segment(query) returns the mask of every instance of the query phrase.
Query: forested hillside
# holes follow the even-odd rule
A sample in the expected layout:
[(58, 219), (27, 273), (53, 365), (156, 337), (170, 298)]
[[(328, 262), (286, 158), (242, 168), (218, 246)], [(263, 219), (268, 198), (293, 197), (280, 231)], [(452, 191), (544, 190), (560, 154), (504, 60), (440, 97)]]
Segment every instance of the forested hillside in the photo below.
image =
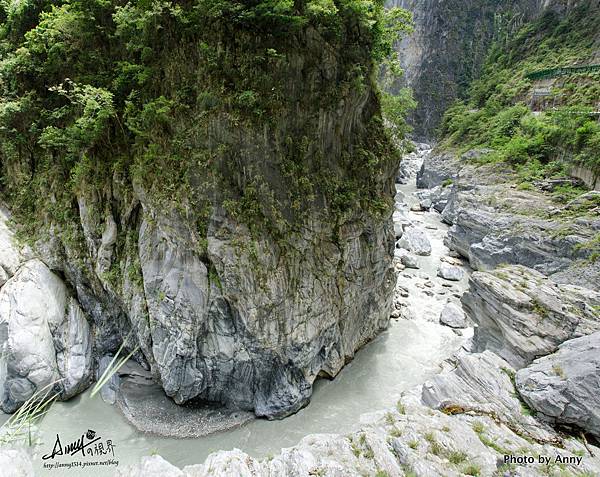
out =
[[(497, 41), (492, 47), (481, 76), (470, 85), (468, 99), (458, 103), (447, 111), (440, 131), (444, 145), (464, 151), (474, 148), (488, 148), (488, 152), (478, 159), (482, 162), (508, 162), (518, 171), (521, 188), (532, 187), (532, 181), (550, 177), (561, 177), (574, 166), (580, 165), (598, 173), (600, 168), (600, 36), (598, 29), (600, 10), (595, 1), (583, 1), (564, 13), (550, 8), (538, 19), (523, 26), (516, 34)], [(572, 191), (564, 190), (566, 201), (582, 190), (578, 189)]]

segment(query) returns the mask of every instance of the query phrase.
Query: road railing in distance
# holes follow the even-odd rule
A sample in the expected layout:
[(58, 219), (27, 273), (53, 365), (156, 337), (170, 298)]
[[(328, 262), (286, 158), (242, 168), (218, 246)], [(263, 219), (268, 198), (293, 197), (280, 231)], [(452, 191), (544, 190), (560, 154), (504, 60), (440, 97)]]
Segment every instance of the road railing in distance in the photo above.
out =
[(537, 71), (527, 74), (525, 77), (531, 80), (536, 80), (556, 77), (569, 75), (574, 74), (580, 74), (593, 73), (600, 72), (600, 65), (585, 65), (581, 66), (559, 67), (547, 69)]

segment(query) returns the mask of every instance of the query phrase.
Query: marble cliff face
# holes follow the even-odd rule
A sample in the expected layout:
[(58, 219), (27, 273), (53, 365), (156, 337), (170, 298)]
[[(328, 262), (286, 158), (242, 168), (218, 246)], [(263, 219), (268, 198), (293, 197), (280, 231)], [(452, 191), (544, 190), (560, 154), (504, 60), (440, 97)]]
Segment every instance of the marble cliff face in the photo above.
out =
[[(64, 240), (65, 226), (48, 218), (46, 225), (52, 233), (21, 254), (8, 227), (2, 229), (15, 252), (0, 263), (6, 279), (0, 291), (5, 350), (9, 361), (2, 381), (4, 410), (13, 411), (37, 390), (69, 374), (56, 388), (65, 399), (88, 386), (98, 359), (115, 353), (124, 340), (138, 362), (149, 368), (168, 396), (180, 403), (199, 398), (247, 410), (273, 419), (296, 411), (308, 402), (317, 376), (335, 376), (360, 348), (387, 326), (395, 279), (392, 264), (394, 244), (392, 213), (394, 173), (399, 159), (383, 132), (366, 31), (361, 26), (348, 24), (344, 41), (329, 41), (309, 25), (298, 35), (296, 47), (269, 69), (287, 96), (279, 101), (275, 118), (237, 122), (216, 113), (207, 124), (203, 145), (212, 142), (216, 160), (211, 171), (190, 169), (189, 189), (172, 202), (157, 200), (162, 183), (148, 184), (117, 172), (79, 190), (73, 206), (74, 217), (69, 224), (78, 240)], [(290, 205), (288, 194), (298, 181), (297, 169), (309, 170), (311, 198), (301, 197), (302, 206)], [(20, 335), (26, 319), (34, 342), (44, 342), (44, 353), (32, 354), (27, 366), (19, 363), (27, 345)], [(363, 206), (348, 203), (363, 192), (350, 189), (365, 172), (369, 167), (368, 193), (361, 199)], [(52, 304), (52, 317), (30, 309), (28, 302), (44, 295)], [(361, 63), (361, 88), (339, 88), (333, 101), (330, 86), (351, 81)], [(62, 354), (75, 341), (77, 356), (68, 353), (76, 372), (66, 373)], [(290, 158), (294, 140), (310, 144), (301, 157)], [(190, 117), (171, 125), (174, 131), (189, 126)], [(197, 204), (200, 198), (205, 214), (201, 227)], [(206, 177), (212, 173), (220, 177), (206, 187)], [(27, 167), (16, 160), (11, 168)], [(253, 223), (247, 218), (253, 213), (259, 218)], [(379, 203), (377, 211), (366, 202)]]

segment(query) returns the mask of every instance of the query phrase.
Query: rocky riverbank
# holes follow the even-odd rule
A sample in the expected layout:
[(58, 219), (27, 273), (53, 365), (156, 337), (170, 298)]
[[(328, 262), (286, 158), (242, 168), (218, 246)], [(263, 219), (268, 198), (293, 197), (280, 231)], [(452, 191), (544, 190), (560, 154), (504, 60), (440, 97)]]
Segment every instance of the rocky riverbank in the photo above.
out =
[(473, 150), (461, 155), (451, 152), (437, 152), (427, 156), (417, 176), (418, 187), (425, 189), (422, 193), (423, 200), (442, 213), (444, 221), (451, 225), (447, 240), (449, 247), (469, 260), (472, 267), (478, 270), (490, 270), (502, 264), (519, 264), (538, 271), (559, 283), (572, 284), (594, 289), (600, 281), (600, 266), (595, 247), (600, 235), (600, 191), (590, 191), (564, 204), (553, 201), (550, 192), (569, 182), (570, 178), (540, 181), (534, 189), (519, 188), (517, 175), (507, 166), (500, 164), (477, 165), (476, 160), (488, 151)]
[[(559, 272), (547, 273), (552, 268), (515, 260), (494, 268), (477, 259), (475, 241), (467, 248), (454, 238), (465, 223), (463, 216), (478, 212), (474, 191), (494, 191), (501, 187), (513, 190), (509, 185), (498, 186), (500, 172), (491, 168), (478, 182), (462, 189), (465, 171), (426, 171), (438, 159), (425, 144), (404, 159), (398, 178), (394, 224), (396, 239), (394, 266), (399, 274), (390, 315), (395, 320), (424, 319), (443, 323), (467, 337), (474, 336), (446, 362), (437, 375), (402, 395), (395, 407), (360, 416), (355, 431), (347, 435), (319, 434), (305, 436), (300, 443), (268, 459), (255, 458), (239, 450), (215, 452), (202, 464), (178, 468), (157, 455), (142, 458), (138, 464), (120, 468), (117, 476), (228, 476), (232, 475), (281, 476), (329, 475), (334, 476), (432, 476), (436, 475), (521, 476), (597, 475), (600, 470), (600, 450), (594, 444), (600, 435), (597, 392), (600, 376), (597, 359), (600, 342), (600, 294), (596, 288), (564, 283)], [(544, 263), (564, 263), (566, 273), (576, 273), (576, 267), (594, 271), (594, 263), (583, 264), (572, 258), (565, 262), (562, 247), (552, 251), (545, 243)], [(509, 213), (486, 202), (479, 207), (490, 216)], [(431, 189), (416, 190), (415, 173), (420, 167), (419, 184), (428, 179)], [(594, 232), (582, 228), (577, 243)], [(516, 241), (515, 235), (494, 236)], [(534, 242), (528, 246), (537, 251), (541, 246)], [(506, 255), (531, 260), (529, 255)], [(26, 476), (28, 460), (23, 459)], [(487, 227), (489, 234), (499, 229)], [(580, 223), (590, 226), (585, 217)]]
[[(509, 212), (485, 200), (478, 205), (483, 190), (491, 197), (497, 190), (515, 190), (509, 185), (498, 185), (501, 173), (493, 170), (466, 188), (461, 179), (466, 176), (443, 161), (444, 171), (427, 169), (440, 158), (423, 146), (403, 163), (398, 179), (410, 183), (410, 172), (421, 159), (425, 160), (419, 174), (419, 185), (429, 185), (432, 189), (410, 196), (399, 192), (395, 222), (397, 241), (395, 265), (400, 272), (392, 318), (411, 319), (415, 312), (437, 320), (448, 314), (450, 325), (476, 324), (471, 347), (458, 351), (441, 374), (403, 395), (396, 407), (361, 416), (356, 432), (348, 435), (312, 435), (269, 460), (254, 459), (240, 451), (222, 451), (210, 456), (204, 464), (179, 469), (157, 456), (145, 458), (137, 467), (121, 471), (120, 475), (162, 475), (187, 476), (252, 475), (262, 476), (315, 475), (376, 475), (399, 476), (467, 475), (496, 476), (596, 475), (600, 470), (599, 450), (592, 442), (599, 436), (597, 391), (600, 375), (596, 361), (600, 331), (598, 290), (564, 283), (564, 276), (584, 274), (577, 282), (590, 285), (586, 272), (594, 273), (595, 263), (581, 263), (567, 251), (566, 242), (580, 243), (593, 234), (594, 220), (582, 219), (579, 234), (568, 239), (538, 243), (529, 235), (496, 235), (500, 226), (467, 227), (467, 217), (482, 210), (489, 217), (509, 217)], [(436, 256), (439, 274), (430, 269), (429, 261), (439, 231), (426, 223), (436, 209), (451, 227), (445, 243), (451, 248)], [(494, 241), (516, 265), (503, 264), (498, 268), (477, 249)], [(418, 293), (434, 296), (436, 289), (447, 289), (452, 298), (462, 298), (458, 307), (454, 300), (429, 300), (427, 309), (414, 309)], [(470, 277), (467, 294), (451, 277), (470, 271), (452, 252), (467, 259), (477, 271)], [(527, 208), (518, 201), (537, 200), (538, 207), (544, 203), (542, 194), (522, 194), (514, 205)], [(531, 250), (531, 254), (517, 253), (510, 248), (522, 237), (516, 248)], [(458, 241), (464, 228), (468, 238), (479, 237), (479, 241)], [(547, 219), (539, 221), (548, 227), (558, 227)], [(446, 273), (443, 263), (458, 270)], [(432, 311), (431, 303), (445, 303)], [(525, 220), (514, 213), (512, 221)], [(540, 228), (528, 232), (542, 234)], [(552, 213), (538, 208), (538, 213)]]

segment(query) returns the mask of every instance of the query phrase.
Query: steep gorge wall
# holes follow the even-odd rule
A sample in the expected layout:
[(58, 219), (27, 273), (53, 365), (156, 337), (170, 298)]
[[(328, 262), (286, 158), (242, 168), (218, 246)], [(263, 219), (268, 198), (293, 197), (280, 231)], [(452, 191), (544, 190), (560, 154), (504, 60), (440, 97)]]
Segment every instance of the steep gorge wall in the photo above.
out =
[[(69, 5), (56, 10), (10, 56), (16, 63), (25, 48), (34, 60), (30, 70), (42, 71), (40, 82), (22, 70), (13, 71), (18, 81), (3, 85), (2, 105), (20, 104), (36, 128), (20, 122), (20, 112), (2, 117), (5, 127), (0, 156), (5, 197), (39, 257), (66, 281), (90, 321), (95, 358), (114, 353), (124, 339), (129, 350), (139, 345), (135, 358), (149, 368), (171, 398), (180, 403), (199, 398), (257, 412), (258, 416), (281, 417), (307, 404), (316, 376), (335, 376), (357, 350), (387, 326), (395, 279), (392, 265), (394, 238), (392, 223), (393, 181), (399, 158), (383, 127), (373, 72), (377, 40), (372, 20), (350, 9), (324, 19), (283, 16), (283, 26), (250, 10), (247, 17), (206, 19), (206, 25), (197, 25), (196, 10), (124, 11), (96, 13), (90, 28), (117, 28), (114, 37), (98, 30), (96, 38), (122, 42), (111, 49), (125, 54), (107, 65), (92, 61), (95, 49), (75, 51), (76, 58), (62, 61), (44, 49), (68, 45), (74, 28), (89, 14), (68, 16)], [(93, 124), (92, 143), (71, 151), (74, 139), (87, 135), (85, 119)], [(95, 109), (101, 101), (105, 101), (108, 120)], [(15, 408), (7, 391), (3, 408)], [(33, 107), (26, 101), (33, 96), (40, 98)], [(43, 36), (49, 23), (54, 37)], [(73, 119), (64, 117), (74, 103)], [(61, 85), (48, 93), (47, 84)], [(32, 152), (22, 153), (25, 142)]]

